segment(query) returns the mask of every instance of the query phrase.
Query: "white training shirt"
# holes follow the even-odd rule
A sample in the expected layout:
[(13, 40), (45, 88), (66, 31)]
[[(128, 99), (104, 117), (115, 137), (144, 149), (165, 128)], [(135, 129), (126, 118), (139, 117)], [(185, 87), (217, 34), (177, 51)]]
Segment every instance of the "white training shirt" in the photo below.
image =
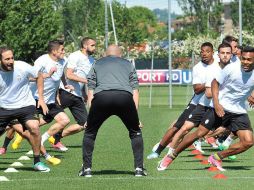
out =
[[(67, 64), (67, 68), (73, 69), (73, 73), (78, 76), (83, 78), (87, 78), (87, 76), (92, 66), (92, 63), (89, 61), (94, 61), (91, 56), (90, 58), (84, 54), (79, 50), (78, 51), (71, 53), (68, 58)], [(66, 81), (68, 85), (72, 85), (74, 87), (74, 91), (70, 92), (73, 94), (77, 96), (82, 98), (82, 90), (84, 86), (84, 83), (79, 82), (72, 80), (66, 79)], [(64, 87), (63, 89), (65, 90)]]
[[(193, 78), (192, 82), (193, 86), (195, 84), (205, 84), (206, 80), (206, 69), (208, 65), (204, 63), (201, 60), (200, 62), (196, 64), (193, 68), (192, 75), (193, 75), (192, 78)], [(191, 101), (190, 104), (197, 105), (199, 103), (200, 99), (204, 94), (204, 92), (203, 92), (199, 94), (194, 94), (194, 96)]]
[(1, 70), (0, 71), (0, 107), (6, 109), (11, 110), (29, 106), (31, 105), (35, 105), (35, 101), (32, 95), (29, 85), (29, 79), (30, 77), (34, 78), (38, 78), (37, 77), (38, 72), (30, 65), (22, 61), (15, 61), (14, 64), (14, 69), (15, 70), (6, 72)]
[[(58, 68), (57, 69), (57, 71), (53, 73), (54, 74), (50, 77), (44, 79), (44, 91), (43, 96), (44, 94), (44, 100), (46, 104), (50, 104), (55, 103), (55, 101), (56, 93), (58, 89), (60, 84), (61, 78), (63, 74), (66, 63), (66, 62), (64, 59), (60, 60), (57, 62), (52, 59), (49, 55), (50, 54), (45, 54), (41, 56), (35, 61), (34, 66), (35, 67), (37, 71), (39, 71), (43, 73), (49, 73), (51, 68), (54, 67)], [(36, 90), (34, 94), (34, 98), (38, 100), (38, 91), (36, 87)], [(32, 86), (31, 89), (34, 89)], [(33, 85), (35, 84), (30, 83)]]
[(243, 71), (241, 67), (241, 63), (236, 63), (238, 64), (231, 64), (227, 65), (222, 71), (220, 76), (219, 74), (216, 80), (220, 83), (219, 96), (219, 102), (223, 107), (226, 111), (238, 114), (247, 113), (247, 110), (245, 102), (248, 97), (251, 93), (254, 88), (254, 71), (248, 72)]
[[(221, 72), (221, 66), (220, 68), (218, 61), (217, 63), (215, 59), (214, 61), (210, 66), (209, 64), (206, 68), (205, 74), (206, 72), (206, 78), (205, 87), (211, 87), (212, 80), (215, 78), (216, 78), (217, 74)], [(204, 94), (200, 99), (199, 104), (204, 106), (208, 107), (210, 106), (210, 102), (212, 102), (211, 100), (213, 99), (209, 98), (206, 98), (208, 97)]]

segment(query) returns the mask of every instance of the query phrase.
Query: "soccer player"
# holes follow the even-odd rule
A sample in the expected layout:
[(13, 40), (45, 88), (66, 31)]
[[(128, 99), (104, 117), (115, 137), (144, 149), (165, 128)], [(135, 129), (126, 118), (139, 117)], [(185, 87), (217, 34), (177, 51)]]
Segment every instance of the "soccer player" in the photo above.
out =
[(83, 91), (85, 90), (85, 86), (87, 83), (87, 76), (92, 66), (92, 61), (91, 55), (94, 54), (96, 46), (96, 41), (92, 38), (86, 37), (81, 40), (81, 49), (70, 54), (68, 58), (67, 65), (66, 75), (67, 79), (66, 81), (66, 85), (72, 85), (75, 90), (71, 91), (62, 87), (59, 90), (59, 104), (64, 108), (69, 108), (74, 118), (77, 123), (69, 126), (59, 133), (56, 134), (54, 144), (57, 145), (62, 137), (65, 137), (79, 132), (84, 130), (87, 119), (87, 111), (84, 102), (84, 95)]
[[(188, 117), (196, 107), (196, 106), (199, 102), (201, 97), (204, 95), (205, 89), (206, 72), (205, 72), (207, 65), (212, 63), (213, 61), (213, 56), (212, 58), (213, 51), (212, 44), (206, 42), (201, 45), (201, 61), (193, 67), (193, 88), (195, 93), (192, 99), (189, 104), (184, 111), (180, 116), (177, 121), (177, 122), (173, 123), (172, 125), (164, 135), (158, 146), (155, 151), (148, 155), (147, 158), (148, 159), (158, 158), (161, 153), (165, 148), (171, 141), (174, 136), (181, 128)], [(170, 147), (169, 152), (173, 151)]]
[(95, 140), (99, 129), (104, 121), (112, 115), (116, 115), (121, 118), (127, 129), (128, 129), (134, 156), (135, 176), (139, 177), (148, 175), (143, 167), (143, 142), (142, 133), (139, 124), (138, 111), (138, 102), (139, 98), (138, 85), (138, 79), (134, 66), (128, 61), (121, 58), (122, 52), (120, 48), (116, 45), (110, 45), (106, 51), (106, 57), (102, 58), (95, 63), (89, 73), (88, 78), (88, 105), (91, 105), (87, 121), (87, 126), (85, 130), (83, 142), (83, 163), (82, 168), (79, 173), (79, 176), (91, 177), (92, 155), (93, 153)]
[(7, 47), (1, 47), (0, 50), (0, 111), (0, 135), (2, 133), (10, 122), (16, 119), (23, 125), (24, 129), (28, 129), (31, 135), (30, 142), (33, 150), (34, 158), (34, 164), (33, 169), (44, 172), (49, 172), (50, 170), (44, 163), (40, 162), (40, 154), (41, 138), (39, 128), (39, 122), (36, 116), (36, 112), (35, 101), (33, 98), (29, 85), (29, 77), (37, 78), (38, 95), (38, 99), (37, 106), (42, 108), (42, 110), (45, 114), (48, 110), (44, 101), (43, 92), (43, 80), (42, 75), (31, 66), (25, 62), (19, 61), (14, 61), (14, 57), (13, 50)]
[(223, 70), (222, 74), (212, 82), (212, 94), (214, 103), (214, 107), (217, 115), (221, 118), (224, 126), (230, 126), (230, 130), (239, 138), (239, 142), (233, 144), (226, 150), (221, 151), (215, 154), (210, 156), (208, 159), (209, 162), (219, 168), (223, 169), (221, 165), (221, 160), (226, 157), (244, 152), (253, 146), (253, 132), (245, 104), (245, 100), (250, 96), (253, 90), (254, 82), (254, 75), (253, 71), (254, 67), (254, 48), (249, 46), (243, 48), (241, 58), (241, 64), (233, 64), (229, 67)]

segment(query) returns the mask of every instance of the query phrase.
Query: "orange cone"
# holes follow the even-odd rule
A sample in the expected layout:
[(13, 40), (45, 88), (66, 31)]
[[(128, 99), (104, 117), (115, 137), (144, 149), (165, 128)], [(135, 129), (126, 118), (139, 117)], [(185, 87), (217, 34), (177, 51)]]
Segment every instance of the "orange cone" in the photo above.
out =
[(216, 175), (212, 177), (215, 179), (228, 179), (226, 178), (228, 177), (223, 174), (216, 174)]
[(208, 160), (202, 160), (200, 163), (204, 165), (205, 165), (209, 164)]
[(197, 155), (193, 158), (195, 158), (199, 160), (203, 160), (204, 158), (204, 156), (200, 154)]
[(191, 153), (194, 154), (201, 154), (201, 152), (197, 150), (192, 150)]
[(217, 167), (213, 166), (212, 165), (209, 169), (208, 167), (208, 171), (213, 171), (211, 172), (218, 171), (219, 171)]

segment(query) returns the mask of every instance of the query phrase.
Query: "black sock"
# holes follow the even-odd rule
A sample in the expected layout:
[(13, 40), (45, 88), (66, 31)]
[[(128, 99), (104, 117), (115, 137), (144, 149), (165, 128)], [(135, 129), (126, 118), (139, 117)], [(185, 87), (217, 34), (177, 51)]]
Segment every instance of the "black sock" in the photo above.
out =
[(39, 161), (40, 163), (40, 155), (34, 155), (34, 164), (38, 163)]
[(143, 154), (144, 150), (143, 139), (141, 135), (139, 135), (131, 139), (131, 143), (134, 157), (134, 167), (137, 168), (137, 167), (139, 168), (143, 168)]
[(161, 152), (165, 149), (165, 146), (162, 146), (160, 143), (159, 145), (155, 152), (159, 154), (160, 156)]
[(56, 145), (59, 141), (60, 143), (60, 141), (62, 137), (62, 131), (59, 132), (54, 135), (55, 140), (54, 145)]
[(11, 139), (7, 137), (5, 137), (4, 144), (3, 145), (3, 149), (4, 147), (7, 151), (7, 148), (9, 144), (12, 139)]

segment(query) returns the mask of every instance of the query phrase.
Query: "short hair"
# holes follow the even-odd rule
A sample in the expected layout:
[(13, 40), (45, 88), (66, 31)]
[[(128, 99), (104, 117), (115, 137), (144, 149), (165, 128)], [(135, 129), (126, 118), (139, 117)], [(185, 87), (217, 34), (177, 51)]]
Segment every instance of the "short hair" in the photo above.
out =
[(91, 37), (85, 37), (81, 40), (80, 47), (81, 48), (83, 48), (86, 43), (90, 40), (96, 41), (95, 40), (95, 39)]
[(225, 37), (222, 41), (222, 43), (226, 43), (231, 44), (232, 41), (238, 42), (238, 39), (232, 36), (229, 35), (225, 36)]
[(208, 42), (206, 42), (202, 44), (201, 47), (202, 48), (206, 46), (210, 47), (213, 51), (213, 47), (212, 43)]
[(244, 48), (243, 46), (242, 53), (245, 52), (254, 52), (254, 47), (250, 46), (245, 46)]
[(231, 49), (231, 53), (232, 51), (232, 46), (228, 43), (221, 43), (218, 47), (218, 52), (220, 52), (220, 49), (223, 48), (227, 48), (227, 47)]
[(0, 48), (0, 60), (2, 60), (2, 54), (7, 51), (12, 51), (13, 53), (13, 49), (9, 47), (5, 46), (1, 47)]
[(61, 45), (64, 45), (64, 41), (62, 40), (53, 40), (48, 42), (48, 46), (47, 49), (48, 53), (50, 53), (54, 50), (58, 49)]

